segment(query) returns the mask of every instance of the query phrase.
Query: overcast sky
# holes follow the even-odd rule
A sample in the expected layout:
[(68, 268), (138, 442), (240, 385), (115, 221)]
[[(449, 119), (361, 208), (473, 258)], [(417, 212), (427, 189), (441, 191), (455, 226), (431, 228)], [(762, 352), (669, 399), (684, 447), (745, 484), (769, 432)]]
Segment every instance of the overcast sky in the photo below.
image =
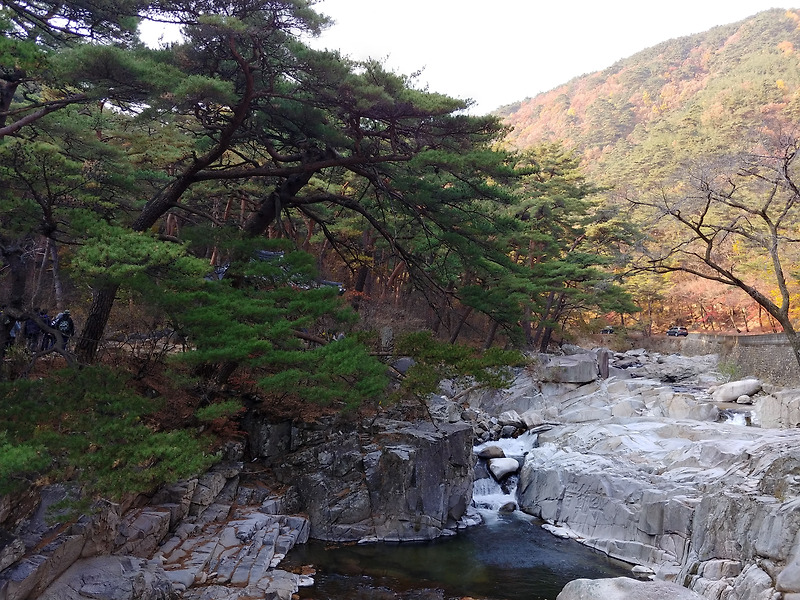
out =
[(407, 74), (423, 69), (420, 83), (433, 91), (476, 101), (473, 113), (487, 113), (501, 106), (547, 91), (580, 75), (604, 69), (618, 60), (666, 40), (707, 30), (714, 26), (732, 23), (773, 7), (792, 7), (781, 0), (675, 0), (645, 3), (639, 0), (342, 0), (321, 0), (314, 8), (337, 21), (321, 38), (312, 42), (315, 47), (337, 49), (354, 59), (374, 58), (387, 59), (386, 64), (395, 71)]

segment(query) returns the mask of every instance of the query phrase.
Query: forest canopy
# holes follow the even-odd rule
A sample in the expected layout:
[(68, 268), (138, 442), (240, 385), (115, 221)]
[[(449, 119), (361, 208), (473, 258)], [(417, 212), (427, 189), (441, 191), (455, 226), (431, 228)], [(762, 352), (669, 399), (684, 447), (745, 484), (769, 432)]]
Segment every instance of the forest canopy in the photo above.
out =
[[(3, 2), (0, 20), (5, 36), (0, 52), (0, 191), (5, 323), (0, 335), (5, 349), (15, 322), (35, 322), (40, 307), (53, 312), (69, 307), (78, 325), (74, 339), (50, 346), (71, 364), (97, 363), (121, 339), (167, 329), (185, 341), (180, 358), (205, 380), (221, 386), (243, 368), (251, 368), (263, 389), (296, 395), (325, 386), (334, 401), (345, 403), (380, 395), (380, 362), (368, 360), (380, 327), (396, 319), (399, 329), (427, 329), (451, 344), (461, 339), (476, 347), (547, 347), (555, 332), (562, 338), (567, 322), (580, 322), (602, 312), (636, 310), (612, 278), (632, 231), (596, 200), (576, 158), (554, 143), (521, 155), (499, 147), (506, 130), (496, 116), (468, 116), (469, 103), (418, 87), (414, 77), (392, 72), (376, 61), (351, 61), (335, 51), (314, 50), (301, 41), (323, 29), (328, 20), (304, 0), (150, 2), (133, 0), (123, 3)], [(182, 41), (148, 49), (136, 36), (142, 18), (181, 24)], [(333, 357), (332, 335), (345, 340)]]

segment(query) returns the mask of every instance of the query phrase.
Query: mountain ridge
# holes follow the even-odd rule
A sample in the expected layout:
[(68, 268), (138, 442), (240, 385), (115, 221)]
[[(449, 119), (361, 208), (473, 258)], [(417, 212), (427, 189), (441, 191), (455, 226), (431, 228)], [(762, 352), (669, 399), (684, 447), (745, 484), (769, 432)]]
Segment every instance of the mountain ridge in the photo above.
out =
[(772, 119), (800, 116), (800, 10), (775, 8), (737, 22), (662, 42), (616, 62), (603, 70), (579, 76), (547, 92), (501, 107), (494, 112), (511, 128), (505, 142), (512, 147), (522, 149), (546, 142), (560, 141), (583, 157), (586, 170), (603, 183), (621, 179), (639, 181), (644, 177), (667, 173), (683, 160), (702, 154), (717, 154), (739, 146)]

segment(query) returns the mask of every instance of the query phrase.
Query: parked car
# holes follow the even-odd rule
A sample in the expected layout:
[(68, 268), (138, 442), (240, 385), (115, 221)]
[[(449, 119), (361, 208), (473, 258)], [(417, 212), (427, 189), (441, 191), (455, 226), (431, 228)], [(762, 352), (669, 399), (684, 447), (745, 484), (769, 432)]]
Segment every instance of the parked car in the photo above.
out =
[(667, 336), (672, 336), (676, 337), (681, 336), (688, 336), (688, 331), (686, 327), (676, 326), (672, 326), (666, 332)]
[(601, 329), (600, 333), (603, 334), (612, 334), (615, 332), (614, 331), (613, 327), (608, 326)]

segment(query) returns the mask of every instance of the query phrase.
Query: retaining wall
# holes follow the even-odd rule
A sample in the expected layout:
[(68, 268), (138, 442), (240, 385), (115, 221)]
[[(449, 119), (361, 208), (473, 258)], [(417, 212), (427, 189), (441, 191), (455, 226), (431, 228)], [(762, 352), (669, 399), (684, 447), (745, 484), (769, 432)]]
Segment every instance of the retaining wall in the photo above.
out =
[(778, 386), (791, 387), (800, 385), (800, 369), (794, 357), (791, 347), (783, 333), (756, 335), (719, 335), (690, 333), (688, 337), (678, 338), (662, 336), (644, 338), (634, 341), (634, 345), (640, 345), (649, 350), (665, 353), (678, 353), (689, 356), (717, 354), (724, 369), (726, 363), (737, 366), (738, 373), (734, 373), (734, 377), (754, 376)]

